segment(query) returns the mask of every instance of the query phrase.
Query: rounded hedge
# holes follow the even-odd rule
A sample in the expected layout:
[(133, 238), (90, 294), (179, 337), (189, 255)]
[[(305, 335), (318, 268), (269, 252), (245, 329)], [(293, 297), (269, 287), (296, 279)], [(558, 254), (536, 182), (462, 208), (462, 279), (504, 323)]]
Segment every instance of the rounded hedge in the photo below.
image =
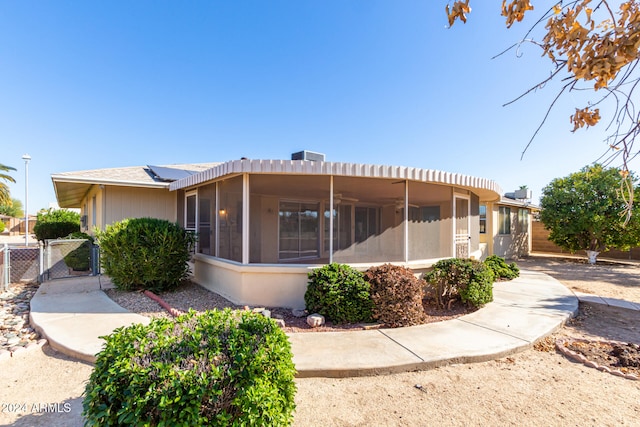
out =
[(366, 280), (371, 286), (370, 294), (374, 304), (373, 315), (374, 319), (382, 322), (388, 327), (400, 327), (420, 324), (424, 321), (425, 315), (423, 304), (425, 281), (416, 277), (411, 269), (405, 267), (388, 264), (369, 268), (364, 275)]
[(493, 286), (494, 276), (492, 270), (483, 263), (472, 259), (451, 258), (439, 261), (433, 266), (433, 270), (426, 274), (425, 278), (429, 284), (433, 287), (439, 304), (444, 305), (443, 296), (451, 298), (460, 298), (462, 302), (477, 307), (481, 306), (489, 302), (493, 301)]
[(97, 356), (95, 367), (84, 392), (83, 411), (87, 426), (147, 425), (184, 426), (217, 425), (291, 425), (295, 405), (295, 371), (289, 342), (285, 334), (274, 321), (256, 313), (226, 309), (210, 311), (198, 315), (194, 310), (175, 319), (157, 318), (148, 325), (137, 324), (129, 327), (116, 329), (106, 340), (104, 348)]
[(177, 224), (166, 220), (151, 218), (134, 218), (121, 221), (107, 226), (105, 230), (96, 233), (101, 253), (101, 264), (106, 274), (111, 277), (114, 284), (121, 290), (135, 290), (146, 289), (154, 291), (162, 291), (176, 288), (189, 274), (190, 247), (194, 244), (195, 238), (193, 234), (185, 230)]
[(80, 232), (80, 215), (76, 212), (63, 209), (59, 209), (55, 210), (50, 208), (46, 211), (38, 212), (36, 221), (33, 230), (37, 240), (42, 241), (53, 239), (63, 238), (71, 233)]
[(69, 239), (78, 240), (83, 239), (87, 241), (77, 244), (76, 248), (67, 248), (68, 252), (64, 257), (65, 264), (74, 271), (88, 271), (91, 267), (91, 255), (94, 239), (92, 236), (82, 232), (74, 232), (65, 237), (64, 239)]
[(510, 280), (514, 279), (518, 277), (520, 272), (519, 267), (514, 263), (507, 264), (504, 258), (496, 255), (491, 255), (485, 259), (484, 264), (492, 270), (496, 279), (501, 279)]
[(362, 273), (345, 264), (332, 263), (311, 271), (308, 276), (309, 280), (306, 292), (304, 297), (307, 310), (311, 313), (319, 313), (336, 323), (350, 323), (367, 322), (372, 320), (373, 303), (369, 294), (370, 286), (365, 280)]

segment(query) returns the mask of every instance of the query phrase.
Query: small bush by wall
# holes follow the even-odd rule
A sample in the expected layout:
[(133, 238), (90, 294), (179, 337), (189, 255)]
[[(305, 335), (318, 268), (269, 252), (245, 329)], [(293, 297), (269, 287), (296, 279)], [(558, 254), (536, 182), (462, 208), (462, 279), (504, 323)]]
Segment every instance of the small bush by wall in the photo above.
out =
[(86, 233), (80, 232), (73, 232), (64, 239), (86, 239), (87, 241), (82, 243), (79, 247), (69, 252), (64, 258), (65, 264), (70, 268), (76, 271), (88, 271), (91, 266), (91, 251), (93, 246), (94, 238)]
[(520, 271), (518, 266), (514, 263), (507, 264), (504, 258), (500, 257), (496, 255), (491, 255), (484, 260), (484, 264), (491, 269), (494, 275), (495, 279), (500, 279), (511, 280), (519, 277)]
[(308, 287), (305, 293), (305, 302), (307, 309), (310, 313), (319, 313), (336, 323), (354, 323), (372, 320), (373, 304), (369, 293), (370, 285), (364, 280), (364, 274), (344, 264), (333, 263), (311, 271), (309, 275)]
[(494, 279), (493, 272), (484, 263), (474, 260), (468, 259), (453, 258), (439, 261), (434, 265), (433, 270), (426, 274), (425, 279), (433, 288), (437, 298), (438, 303), (443, 307), (445, 303), (445, 299), (459, 297), (462, 302), (477, 307), (485, 304), (493, 300), (493, 283)]
[(291, 425), (295, 405), (295, 373), (289, 341), (284, 333), (272, 320), (255, 313), (226, 310), (222, 311), (209, 311), (199, 315), (192, 311), (175, 319), (155, 319), (148, 325), (134, 325), (127, 328), (119, 328), (107, 337), (104, 349), (98, 354), (94, 370), (86, 387), (83, 408), (87, 426), (144, 425), (184, 426), (221, 425), (240, 426)]
[(104, 231), (96, 233), (101, 250), (101, 261), (105, 274), (109, 275), (114, 283), (119, 289), (128, 290), (148, 289), (154, 291), (160, 291), (174, 289), (189, 274), (189, 268), (187, 263), (190, 258), (189, 248), (195, 242), (195, 237), (177, 224), (165, 220), (152, 218), (134, 218), (121, 221), (108, 226)]
[(373, 312), (374, 319), (383, 322), (386, 326), (395, 327), (409, 326), (422, 323), (425, 317), (424, 308), (422, 304), (425, 282), (414, 275), (412, 270), (404, 267), (388, 264), (372, 267), (365, 272), (365, 279), (371, 286), (370, 294), (374, 305)]

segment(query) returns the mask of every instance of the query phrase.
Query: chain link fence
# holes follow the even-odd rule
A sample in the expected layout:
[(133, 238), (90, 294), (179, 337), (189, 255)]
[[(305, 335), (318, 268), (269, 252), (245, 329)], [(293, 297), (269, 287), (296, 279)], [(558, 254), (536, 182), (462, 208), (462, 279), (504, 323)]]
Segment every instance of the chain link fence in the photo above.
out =
[(41, 269), (40, 263), (41, 255), (41, 249), (38, 247), (17, 247), (9, 246), (8, 249), (4, 267), (5, 272), (8, 272), (9, 283), (30, 282), (39, 281)]
[(84, 239), (47, 240), (46, 244), (35, 247), (16, 246), (5, 244), (0, 246), (0, 290), (7, 289), (10, 283), (31, 282), (41, 282), (47, 280), (70, 277), (95, 275), (99, 274), (99, 247)]

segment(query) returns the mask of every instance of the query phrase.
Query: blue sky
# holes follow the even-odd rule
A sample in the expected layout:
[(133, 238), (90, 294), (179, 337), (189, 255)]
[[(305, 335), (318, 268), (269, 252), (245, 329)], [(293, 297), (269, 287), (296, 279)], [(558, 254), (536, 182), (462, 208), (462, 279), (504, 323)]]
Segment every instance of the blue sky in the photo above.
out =
[(241, 158), (288, 159), (291, 153), (305, 149), (325, 153), (329, 161), (400, 165), (443, 170), (494, 179), (506, 192), (528, 184), (537, 200), (543, 186), (596, 160), (606, 148), (604, 127), (570, 133), (569, 115), (585, 101), (576, 93), (560, 102), (522, 161), (519, 157), (556, 93), (553, 84), (510, 106), (501, 106), (548, 75), (550, 66), (535, 47), (525, 47), (519, 56), (512, 52), (495, 59), (490, 58), (521, 38), (535, 18), (506, 30), (500, 14), (500, 2), (473, 1), (469, 22), (448, 28), (444, 8), (446, 1), (335, 0), (311, 1), (114, 1), (104, 2), (40, 1), (0, 2), (0, 163), (16, 167), (16, 184), (9, 185), (13, 196), (24, 201), (24, 154), (29, 153), (29, 210), (32, 214), (56, 200), (49, 175), (56, 172), (139, 165), (223, 161)]

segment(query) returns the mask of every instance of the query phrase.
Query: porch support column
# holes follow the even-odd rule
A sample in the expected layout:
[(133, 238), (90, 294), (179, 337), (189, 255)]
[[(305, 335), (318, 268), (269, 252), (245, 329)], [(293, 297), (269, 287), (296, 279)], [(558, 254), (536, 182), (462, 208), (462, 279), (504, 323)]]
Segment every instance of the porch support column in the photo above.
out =
[(220, 232), (219, 228), (220, 220), (220, 203), (219, 186), (219, 182), (215, 182), (215, 214), (214, 221), (215, 237), (213, 254), (215, 257), (219, 257), (219, 245), (220, 237), (219, 239)]
[(243, 193), (242, 216), (242, 264), (249, 264), (249, 198), (249, 176), (246, 172), (243, 175)]
[(407, 263), (409, 254), (409, 227), (408, 220), (409, 214), (408, 216), (409, 206), (409, 181), (405, 180), (404, 208), (404, 225), (403, 223), (404, 239), (403, 237), (404, 243), (403, 252), (404, 262)]
[(334, 225), (334, 216), (333, 212), (334, 208), (334, 184), (333, 175), (330, 175), (330, 187), (329, 210), (329, 263), (333, 263), (333, 254), (334, 250), (333, 245), (334, 239), (333, 241)]

